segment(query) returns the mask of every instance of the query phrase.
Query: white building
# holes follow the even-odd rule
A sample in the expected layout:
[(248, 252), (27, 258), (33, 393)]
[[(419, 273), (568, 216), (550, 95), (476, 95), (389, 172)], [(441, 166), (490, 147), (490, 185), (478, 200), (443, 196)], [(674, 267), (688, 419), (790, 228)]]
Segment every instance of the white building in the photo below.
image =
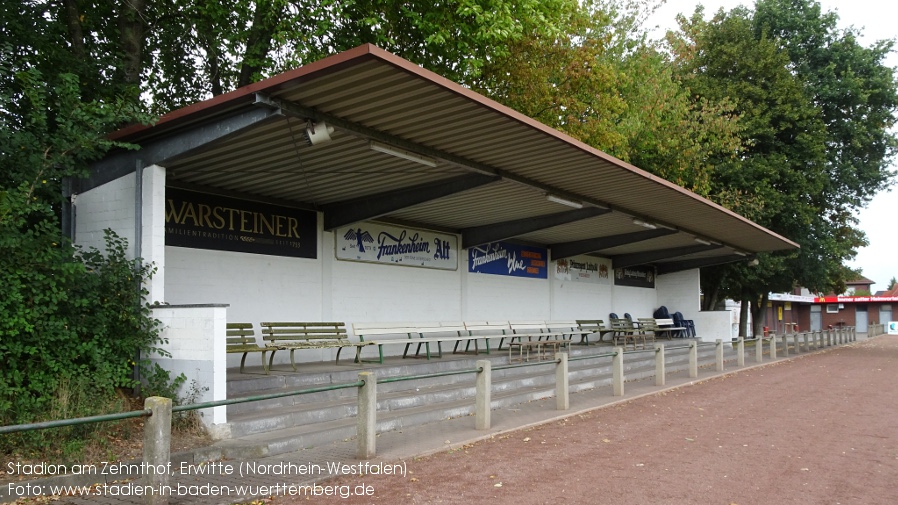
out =
[[(91, 178), (72, 182), (67, 224), (77, 244), (101, 246), (103, 229), (110, 228), (130, 240), (134, 253), (159, 269), (148, 287), (152, 301), (167, 304), (154, 311), (165, 322), (173, 356), (165, 365), (209, 388), (206, 400), (225, 398), (225, 371), (239, 356), (226, 356), (224, 330), (226, 321), (306, 320), (343, 322), (604, 319), (612, 312), (648, 316), (661, 304), (695, 321), (699, 335), (709, 339), (730, 337), (729, 312), (699, 312), (699, 267), (749, 259), (756, 253), (798, 247), (794, 243), (675, 185), (625, 163), (376, 47), (366, 45), (169, 114), (154, 125), (125, 128), (114, 137), (140, 145), (141, 150), (113, 152), (93, 166)], [(330, 351), (299, 353), (304, 360), (327, 360)], [(215, 424), (225, 422), (223, 407), (206, 419)]]

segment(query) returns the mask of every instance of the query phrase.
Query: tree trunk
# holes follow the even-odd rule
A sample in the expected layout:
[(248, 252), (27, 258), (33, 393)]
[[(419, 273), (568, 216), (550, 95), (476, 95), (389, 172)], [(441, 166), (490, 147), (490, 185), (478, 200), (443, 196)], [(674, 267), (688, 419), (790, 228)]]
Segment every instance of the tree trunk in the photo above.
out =
[(144, 18), (147, 0), (123, 0), (119, 17), (119, 25), (122, 53), (122, 61), (120, 70), (124, 84), (139, 86), (141, 82), (142, 64), (142, 58), (146, 25)]
[(246, 42), (246, 51), (241, 67), (237, 86), (241, 87), (252, 83), (255, 75), (263, 69), (263, 65), (271, 49), (272, 40), (278, 21), (282, 14), (282, 9), (278, 4), (277, 0), (259, 0), (256, 4), (252, 27)]
[(750, 317), (751, 312), (751, 308), (750, 301), (747, 296), (744, 295), (741, 301), (740, 315), (739, 328), (739, 336), (744, 337), (748, 337), (748, 325)]
[(763, 334), (763, 328), (765, 321), (765, 311), (768, 300), (768, 293), (764, 292), (757, 304), (758, 305), (752, 304), (752, 319), (754, 334), (755, 336), (759, 336)]
[(66, 19), (69, 35), (69, 42), (71, 45), (71, 52), (74, 59), (79, 63), (85, 61), (86, 57), (81, 21), (80, 11), (78, 5), (77, 0), (64, 0)]

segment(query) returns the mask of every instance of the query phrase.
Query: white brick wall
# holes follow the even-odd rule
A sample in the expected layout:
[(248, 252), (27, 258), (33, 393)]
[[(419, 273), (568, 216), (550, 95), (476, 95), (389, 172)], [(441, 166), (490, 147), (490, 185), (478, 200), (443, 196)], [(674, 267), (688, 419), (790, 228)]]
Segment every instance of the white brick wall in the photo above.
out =
[(135, 208), (135, 174), (129, 174), (104, 185), (77, 195), (75, 201), (75, 243), (87, 248), (92, 247), (104, 251), (104, 230), (108, 228), (116, 232), (119, 236), (127, 239), (130, 247), (129, 252), (133, 258), (134, 252), (134, 236), (135, 228), (134, 224)]
[[(163, 323), (162, 337), (168, 339), (168, 343), (159, 347), (169, 352), (171, 357), (154, 356), (150, 359), (170, 372), (173, 379), (182, 373), (188, 378), (180, 392), (181, 398), (186, 398), (190, 393), (191, 388), (195, 388), (201, 394), (192, 401), (202, 402), (226, 399), (226, 368), (225, 364), (227, 308), (223, 306), (162, 306), (153, 309), (153, 315)], [(200, 411), (203, 421), (213, 434), (217, 431), (215, 425), (226, 423), (226, 407), (217, 407)]]

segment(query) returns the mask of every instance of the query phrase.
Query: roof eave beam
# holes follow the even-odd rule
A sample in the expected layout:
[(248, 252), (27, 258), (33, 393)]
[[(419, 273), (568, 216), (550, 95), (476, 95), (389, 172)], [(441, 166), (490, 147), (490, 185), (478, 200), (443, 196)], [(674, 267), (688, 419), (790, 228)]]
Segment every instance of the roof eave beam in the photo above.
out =
[(715, 250), (723, 247), (723, 245), (717, 244), (701, 245), (664, 249), (626, 255), (620, 255), (612, 257), (612, 262), (613, 268), (625, 268), (652, 263), (660, 260), (678, 257)]
[(672, 273), (699, 268), (714, 266), (745, 261), (750, 261), (755, 258), (732, 254), (734, 255), (721, 256), (706, 258), (698, 258), (690, 260), (678, 261), (662, 263), (657, 266), (657, 271), (658, 275)]
[(399, 210), (499, 181), (498, 177), (476, 174), (470, 174), (371, 195), (363, 197), (324, 205), (319, 208), (324, 214), (324, 229), (329, 231), (350, 224), (377, 218)]
[(275, 118), (283, 117), (278, 109), (254, 108), (233, 115), (218, 118), (191, 128), (186, 131), (142, 144), (139, 150), (121, 150), (111, 153), (90, 165), (90, 174), (87, 178), (76, 181), (71, 192), (78, 193), (95, 188), (135, 171), (139, 162), (144, 167), (156, 164), (163, 165), (168, 161), (194, 153), (228, 137), (242, 132), (247, 129)]
[(552, 253), (552, 259), (561, 259), (579, 255), (643, 241), (677, 233), (677, 231), (663, 228), (653, 230), (648, 230), (612, 236), (595, 238), (550, 245)]
[(591, 207), (586, 208), (508, 221), (463, 229), (462, 234), (462, 248), (467, 248), (510, 238), (545, 229), (602, 215), (611, 212), (610, 210)]

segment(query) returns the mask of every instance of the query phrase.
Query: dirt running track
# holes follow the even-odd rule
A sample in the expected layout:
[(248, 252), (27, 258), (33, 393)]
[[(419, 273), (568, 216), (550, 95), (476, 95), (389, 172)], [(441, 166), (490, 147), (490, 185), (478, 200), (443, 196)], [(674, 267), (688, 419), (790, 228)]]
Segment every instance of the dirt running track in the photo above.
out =
[[(312, 498), (313, 503), (374, 504), (691, 504), (751, 505), (764, 504), (898, 504), (898, 337), (884, 336), (847, 347), (842, 347), (736, 373), (485, 441), (454, 451), (408, 461), (407, 476), (372, 476), (332, 480), (323, 484), (354, 486), (361, 482), (374, 487), (374, 496), (324, 499)], [(274, 504), (311, 503), (306, 498), (274, 498)]]

